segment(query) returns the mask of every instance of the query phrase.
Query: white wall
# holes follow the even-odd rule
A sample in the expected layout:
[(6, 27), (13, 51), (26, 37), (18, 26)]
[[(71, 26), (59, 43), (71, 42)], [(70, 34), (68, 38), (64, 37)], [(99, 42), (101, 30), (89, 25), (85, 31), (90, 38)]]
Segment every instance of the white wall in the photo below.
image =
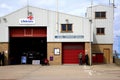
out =
[[(90, 40), (90, 23), (88, 19), (81, 17), (76, 16), (72, 16), (67, 14), (60, 13), (59, 16), (59, 26), (57, 26), (57, 21), (56, 16), (53, 15), (57, 15), (56, 13), (52, 12), (51, 11), (49, 18), (49, 19), (53, 19), (48, 21), (51, 21), (48, 23), (52, 23), (54, 24), (49, 24), (48, 28), (47, 26), (48, 30), (48, 42), (89, 42)], [(70, 24), (73, 24), (73, 32), (69, 33), (62, 33), (61, 30), (61, 24), (66, 24), (66, 19), (68, 19)], [(55, 36), (61, 36), (59, 37), (64, 36), (68, 37), (73, 36), (71, 37), (76, 36), (80, 38), (56, 38), (55, 38)], [(81, 38), (78, 36), (84, 36), (84, 38)], [(59, 28), (58, 30), (57, 32), (57, 28)]]
[[(23, 8), (8, 15), (7, 15), (3, 17), (7, 18), (8, 22), (5, 24), (8, 24), (10, 26), (32, 26), (32, 25), (29, 25), (25, 24), (27, 25), (22, 25), (19, 23), (19, 19), (22, 19), (27, 18), (27, 8), (25, 8), (27, 7)], [(38, 26), (38, 25), (41, 26), (46, 26), (47, 24), (47, 10), (37, 8), (29, 7), (29, 11), (33, 13), (33, 16), (35, 20), (35, 24), (33, 24), (33, 26)]]
[(8, 42), (8, 35), (9, 35), (8, 31), (8, 27), (6, 26), (1, 26), (0, 24), (0, 42)]
[[(47, 26), (48, 22), (47, 24), (48, 20), (47, 22), (47, 17), (48, 13), (47, 15), (47, 10), (37, 8), (31, 7), (29, 7), (29, 11), (31, 12), (32, 11), (35, 21), (35, 24), (30, 24), (32, 25), (26, 24), (21, 24), (19, 23), (19, 19), (22, 19), (27, 18), (27, 8), (26, 7), (21, 9), (20, 9), (12, 13), (5, 16), (1, 17), (0, 28), (0, 34), (3, 34), (1, 35), (0, 35), (1, 39), (0, 37), (0, 42), (8, 42), (9, 40), (9, 32), (8, 34), (9, 30), (8, 30), (10, 26), (16, 27), (14, 26), (20, 27), (21, 26), (26, 27), (26, 26), (30, 27), (37, 26)], [(6, 22), (2, 19), (6, 18), (7, 20), (7, 22)]]
[[(89, 42), (90, 40), (90, 24), (89, 19), (77, 16), (70, 15), (61, 13), (59, 13), (59, 28), (57, 25), (57, 13), (55, 11), (51, 11), (43, 9), (33, 7), (29, 7), (29, 11), (33, 13), (34, 21), (35, 19), (35, 24), (24, 24), (24, 25), (19, 23), (19, 19), (27, 18), (27, 8), (23, 8), (10, 14), (3, 17), (2, 16), (2, 20), (0, 24), (0, 34), (3, 34), (1, 35), (0, 36), (1, 37), (3, 38), (0, 38), (0, 42), (8, 42), (9, 38), (8, 29), (9, 26), (14, 26), (19, 27), (23, 26), (24, 27), (31, 27), (36, 26), (43, 27), (43, 26), (47, 27), (47, 41), (50, 42)], [(68, 22), (73, 24), (73, 32), (71, 33), (61, 33), (61, 24), (65, 24), (66, 23), (66, 19), (67, 19), (70, 21)], [(55, 38), (55, 36), (65, 36), (69, 37), (72, 36), (72, 38)], [(7, 20), (7, 22), (4, 22), (3, 18), (6, 18)], [(84, 36), (85, 37), (80, 37), (80, 36)], [(58, 32), (57, 30), (58, 28)], [(76, 37), (77, 35), (77, 39)]]
[[(113, 42), (113, 15), (114, 17), (113, 11), (113, 7), (111, 6), (97, 5), (99, 6), (93, 6), (92, 9), (92, 17), (91, 16), (91, 10), (90, 6), (87, 10), (87, 17), (91, 19), (92, 18), (93, 23), (93, 34), (94, 32), (93, 36), (94, 34), (93, 39), (93, 43), (97, 44), (95, 43), (106, 44), (112, 44)], [(100, 12), (101, 11), (105, 11), (106, 13), (106, 19), (95, 19), (95, 12), (98, 12), (96, 11)], [(96, 28), (105, 28), (105, 35), (96, 35)]]

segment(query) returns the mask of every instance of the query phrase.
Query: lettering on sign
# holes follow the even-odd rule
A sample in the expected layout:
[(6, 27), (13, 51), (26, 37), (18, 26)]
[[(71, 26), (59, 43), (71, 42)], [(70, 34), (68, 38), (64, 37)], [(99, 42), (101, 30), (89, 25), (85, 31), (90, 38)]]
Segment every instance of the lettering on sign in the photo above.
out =
[(35, 24), (35, 20), (30, 19), (26, 18), (24, 19), (19, 19), (19, 24)]
[(55, 38), (57, 39), (61, 39), (59, 38), (63, 39), (61, 38), (66, 39), (70, 39), (75, 38), (73, 39), (77, 38), (75, 39), (84, 38), (84, 35), (58, 35), (60, 36), (56, 35)]

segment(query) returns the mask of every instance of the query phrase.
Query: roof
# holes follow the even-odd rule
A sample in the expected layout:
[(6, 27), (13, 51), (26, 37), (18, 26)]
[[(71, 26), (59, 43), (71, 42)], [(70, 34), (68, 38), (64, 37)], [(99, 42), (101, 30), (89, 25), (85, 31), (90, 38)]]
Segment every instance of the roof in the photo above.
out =
[[(47, 11), (56, 12), (56, 11), (49, 10), (45, 9), (32, 6), (26, 6), (24, 7), (19, 9), (13, 12), (1, 17), (2, 18), (3, 17), (7, 17), (8, 16), (21, 10), (28, 7), (39, 9)], [(59, 12), (60, 14), (64, 14), (76, 17), (88, 19), (87, 17), (83, 17), (70, 14)]]
[[(106, 7), (113, 8), (113, 5), (94, 5), (91, 7), (99, 7), (97, 6)], [(90, 7), (92, 6), (88, 7), (88, 8), (92, 8)]]

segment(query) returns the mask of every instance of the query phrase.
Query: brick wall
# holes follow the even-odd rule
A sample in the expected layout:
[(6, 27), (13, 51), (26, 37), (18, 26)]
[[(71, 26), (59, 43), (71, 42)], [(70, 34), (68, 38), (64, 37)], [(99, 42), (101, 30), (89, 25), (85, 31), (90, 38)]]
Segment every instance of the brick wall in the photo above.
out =
[(93, 44), (92, 47), (92, 53), (103, 53), (104, 55), (104, 50), (107, 49), (111, 50), (110, 51), (109, 53), (110, 55), (110, 59), (109, 63), (113, 63), (113, 45), (111, 44)]
[(89, 64), (91, 59), (90, 54), (90, 50), (91, 52), (90, 48), (91, 46), (89, 42), (86, 42), (85, 45), (85, 55), (87, 53), (89, 57)]
[(4, 51), (5, 53), (5, 65), (9, 64), (8, 63), (8, 43), (0, 43), (0, 52)]
[[(50, 65), (61, 65), (62, 63), (62, 43), (56, 42), (50, 42), (52, 43), (47, 43), (47, 57), (49, 61)], [(60, 54), (59, 55), (55, 55), (54, 52), (54, 50), (55, 48), (59, 48), (60, 50)], [(50, 56), (52, 58), (53, 56), (53, 60), (50, 60)]]

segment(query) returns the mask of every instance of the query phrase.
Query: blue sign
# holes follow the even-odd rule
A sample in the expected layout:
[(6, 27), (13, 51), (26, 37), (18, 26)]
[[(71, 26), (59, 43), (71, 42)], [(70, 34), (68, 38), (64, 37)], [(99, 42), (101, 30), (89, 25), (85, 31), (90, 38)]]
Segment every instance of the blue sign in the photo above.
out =
[(55, 38), (63, 38), (70, 39), (75, 38), (73, 39), (77, 38), (76, 39), (80, 38), (84, 38), (84, 36), (82, 35), (58, 35), (60, 36), (56, 35)]
[(21, 58), (21, 62), (22, 64), (26, 64), (27, 60), (26, 56), (22, 56)]
[(35, 20), (25, 19), (19, 19), (19, 23), (22, 24), (35, 24)]

